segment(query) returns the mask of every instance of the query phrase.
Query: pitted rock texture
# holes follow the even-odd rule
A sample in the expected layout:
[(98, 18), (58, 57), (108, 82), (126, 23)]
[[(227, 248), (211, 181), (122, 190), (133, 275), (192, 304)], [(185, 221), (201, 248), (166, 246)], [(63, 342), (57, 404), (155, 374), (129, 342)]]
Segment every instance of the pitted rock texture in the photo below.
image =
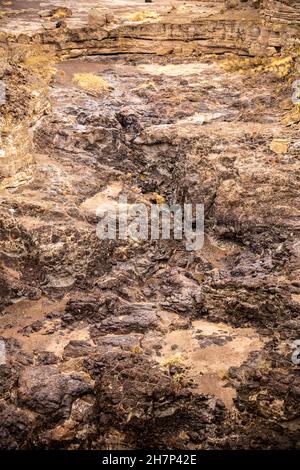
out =
[[(292, 362), (293, 342), (300, 336), (299, 229), (299, 122), (294, 119), (290, 80), (297, 77), (297, 52), (285, 51), (297, 40), (296, 2), (233, 2), (228, 10), (222, 2), (195, 2), (190, 6), (177, 1), (174, 9), (164, 1), (157, 9), (158, 16), (139, 21), (128, 21), (125, 17), (146, 9), (144, 5), (120, 1), (103, 27), (87, 27), (88, 9), (83, 10), (83, 2), (66, 2), (65, 8), (73, 10), (54, 11), (46, 4), (14, 14), (5, 6), (1, 39), (6, 55), (3, 75), (9, 80), (9, 99), (3, 109), (6, 124), (25, 122), (32, 137), (30, 143), (33, 163), (27, 173), (2, 177), (0, 215), (0, 447), (4, 449), (133, 449), (137, 448), (186, 449), (299, 449), (299, 367)], [(126, 210), (136, 203), (152, 204), (203, 203), (205, 212), (204, 246), (201, 250), (187, 251), (185, 240), (100, 240), (96, 229), (102, 213), (116, 208), (120, 195), (127, 198)], [(102, 79), (109, 85), (102, 93), (82, 88), (74, 76), (86, 73)], [(245, 55), (267, 53), (275, 57), (235, 58), (234, 67), (228, 67), (228, 49)], [(290, 77), (270, 65), (284, 59), (289, 53)], [(31, 86), (36, 76), (43, 89), (39, 96)], [(223, 54), (216, 56), (199, 53), (216, 51)], [(283, 9), (285, 22), (276, 21)], [(13, 144), (12, 133), (2, 136)], [(24, 133), (18, 137), (26, 144)]]
[(61, 374), (57, 367), (45, 365), (46, 366), (29, 367), (24, 370), (19, 377), (19, 384), (18, 399), (19, 403), (28, 408), (41, 414), (52, 415), (52, 419), (56, 416), (56, 412), (64, 416), (70, 406), (70, 398), (86, 394), (91, 391), (91, 385), (87, 382), (79, 374), (65, 375)]
[[(202, 396), (196, 396), (191, 392), (178, 387), (169, 375), (161, 372), (157, 366), (147, 362), (137, 355), (124, 353), (115, 357), (106, 356), (101, 364), (96, 363), (101, 372), (96, 386), (97, 396), (96, 412), (98, 415), (100, 436), (106, 428), (108, 434), (103, 433), (102, 438), (104, 442), (110, 442), (110, 435), (119, 435), (120, 441), (131, 447), (161, 448), (172, 447), (185, 448), (188, 441), (201, 442), (209, 429), (210, 436), (214, 434), (224, 419), (224, 405), (217, 400)], [(157, 429), (161, 429), (158, 435)]]

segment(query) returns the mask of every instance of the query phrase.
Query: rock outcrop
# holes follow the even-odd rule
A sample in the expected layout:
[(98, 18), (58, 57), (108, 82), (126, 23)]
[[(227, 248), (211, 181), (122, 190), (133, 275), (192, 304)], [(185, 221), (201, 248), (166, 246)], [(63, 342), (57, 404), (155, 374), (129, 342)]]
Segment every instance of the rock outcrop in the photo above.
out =
[[(106, 11), (107, 1), (97, 12), (93, 1), (83, 12), (81, 1), (57, 10), (45, 4), (42, 10), (20, 11), (5, 7), (2, 16), (0, 79), (5, 83), (6, 97), (1, 109), (0, 204), (0, 445), (2, 449), (130, 449), (143, 448), (192, 449), (290, 449), (299, 448), (299, 385), (295, 341), (300, 338), (299, 172), (299, 132), (298, 107), (293, 105), (291, 83), (298, 78), (298, 1), (203, 2), (143, 5), (136, 11), (132, 4)], [(120, 208), (122, 214), (138, 203), (146, 207), (188, 203), (205, 205), (205, 232), (203, 249), (188, 251), (185, 239), (101, 239), (97, 228), (104, 215), (118, 207), (120, 197), (126, 197)]]

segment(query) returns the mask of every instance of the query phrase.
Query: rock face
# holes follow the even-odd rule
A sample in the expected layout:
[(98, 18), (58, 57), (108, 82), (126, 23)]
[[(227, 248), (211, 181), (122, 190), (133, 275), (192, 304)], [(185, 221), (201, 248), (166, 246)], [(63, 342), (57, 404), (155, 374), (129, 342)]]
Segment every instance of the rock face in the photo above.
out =
[(299, 2), (292, 0), (284, 0), (278, 1), (264, 0), (263, 5), (263, 9), (265, 17), (268, 21), (275, 23), (296, 24), (296, 25), (300, 23), (300, 7)]
[[(299, 389), (296, 342), (300, 338), (299, 187), (299, 125), (297, 105), (293, 107), (291, 82), (298, 78), (298, 2), (288, 1), (204, 2), (153, 5), (137, 7), (128, 4), (106, 11), (107, 1), (99, 11), (92, 0), (84, 11), (80, 0), (68, 11), (45, 4), (42, 11), (12, 13), (11, 8), (2, 9), (0, 79), (6, 83), (6, 101), (1, 105), (0, 312), (0, 447), (4, 449), (105, 449), (109, 448), (228, 449), (290, 449), (299, 447)], [(205, 232), (203, 249), (188, 252), (185, 240), (100, 239), (97, 227), (102, 217), (119, 206), (119, 197), (127, 197), (121, 208), (122, 214), (139, 202), (147, 207), (187, 203), (204, 204)], [(89, 87), (95, 78), (108, 85), (99, 94)], [(84, 88), (75, 77), (79, 75), (85, 79)]]
[(7, 50), (2, 60), (0, 55), (0, 81), (5, 84), (5, 92), (3, 100), (0, 104), (1, 113), (0, 128), (0, 143), (1, 147), (0, 162), (0, 176), (2, 179), (12, 177), (29, 168), (32, 163), (33, 143), (33, 128), (46, 111), (49, 105), (47, 98), (47, 87), (50, 76), (49, 70), (45, 69), (45, 75), (41, 75), (30, 67), (26, 69), (20, 66), (18, 61), (26, 60), (27, 51), (26, 50), (19, 53)]
[[(11, 35), (13, 28), (20, 29), (16, 34), (16, 40), (22, 44), (49, 44), (59, 53), (72, 56), (98, 53), (120, 52), (118, 53), (141, 52), (164, 54), (174, 51), (191, 52), (222, 52), (231, 50), (244, 55), (251, 52), (253, 45), (264, 55), (268, 51), (275, 39), (283, 47), (297, 43), (299, 8), (297, 2), (266, 0), (264, 2), (257, 0), (231, 2), (217, 2), (200, 2), (186, 6), (179, 2), (173, 2), (173, 9), (166, 1), (154, 6), (156, 11), (141, 9), (141, 5), (127, 5), (122, 8), (103, 2), (102, 8), (93, 8), (94, 2), (83, 2), (85, 9), (89, 11), (87, 16), (82, 14), (81, 1), (74, 3), (73, 16), (60, 27), (51, 29), (44, 18), (52, 14), (46, 10), (44, 14), (39, 13), (26, 32), (22, 29), (23, 16), (26, 20), (26, 8), (14, 20), (7, 11), (5, 18), (1, 40), (2, 45), (11, 43)], [(65, 13), (64, 18), (71, 15)], [(280, 27), (284, 22), (285, 28)], [(88, 10), (89, 3), (92, 8)]]
[(51, 418), (57, 417), (58, 412), (60, 417), (66, 417), (70, 411), (71, 402), (74, 397), (84, 395), (91, 391), (91, 385), (84, 380), (79, 374), (66, 375), (62, 375), (57, 367), (44, 365), (46, 366), (29, 367), (20, 375), (18, 397), (19, 403), (36, 412), (47, 415), (52, 415)]
[[(212, 436), (224, 419), (224, 405), (214, 399), (194, 395), (190, 392), (178, 388), (170, 376), (163, 372), (154, 364), (148, 363), (141, 357), (131, 354), (123, 354), (116, 356), (107, 355), (100, 367), (101, 372), (96, 388), (97, 393), (96, 412), (98, 419), (99, 433), (104, 443), (110, 441), (110, 435), (116, 434), (129, 448), (150, 448), (163, 449), (171, 447), (185, 448), (187, 440), (201, 441), (207, 432)], [(160, 428), (160, 435), (156, 432)]]
[(31, 431), (32, 421), (25, 412), (1, 400), (0, 405), (0, 415), (1, 419), (0, 436), (0, 450), (16, 450), (22, 448), (27, 439)]
[(112, 13), (109, 9), (100, 9), (94, 8), (96, 9), (91, 9), (89, 13), (88, 20), (89, 25), (93, 27), (103, 27), (107, 25), (113, 21), (114, 17)]

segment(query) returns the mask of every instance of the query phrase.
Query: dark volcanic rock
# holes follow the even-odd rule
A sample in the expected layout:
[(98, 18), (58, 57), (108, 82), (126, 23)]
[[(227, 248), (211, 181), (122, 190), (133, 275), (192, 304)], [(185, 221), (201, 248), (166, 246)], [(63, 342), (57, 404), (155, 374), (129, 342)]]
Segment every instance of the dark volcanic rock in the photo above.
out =
[(87, 356), (92, 353), (96, 350), (90, 343), (86, 341), (73, 340), (68, 343), (64, 350), (64, 357), (76, 357)]
[(26, 413), (20, 409), (1, 400), (0, 403), (0, 450), (14, 450), (22, 448), (26, 448), (30, 439), (30, 435), (32, 428), (32, 421)]
[(101, 371), (96, 387), (97, 403), (96, 408), (100, 436), (104, 443), (107, 436), (115, 430), (123, 436), (124, 442), (135, 448), (145, 447), (152, 448), (185, 448), (190, 442), (201, 443), (207, 434), (213, 436), (217, 425), (221, 424), (225, 417), (224, 406), (216, 400), (208, 396), (194, 395), (192, 391), (175, 383), (172, 378), (161, 370), (154, 364), (147, 361), (141, 356), (132, 354), (108, 354), (103, 361), (97, 364)]
[(58, 368), (54, 366), (38, 366), (26, 368), (21, 374), (19, 379), (18, 402), (23, 406), (25, 406), (34, 411), (43, 415), (48, 415), (50, 419), (61, 417), (66, 418), (70, 411), (71, 404), (75, 397), (79, 397), (92, 391), (92, 385), (79, 374), (62, 374)]

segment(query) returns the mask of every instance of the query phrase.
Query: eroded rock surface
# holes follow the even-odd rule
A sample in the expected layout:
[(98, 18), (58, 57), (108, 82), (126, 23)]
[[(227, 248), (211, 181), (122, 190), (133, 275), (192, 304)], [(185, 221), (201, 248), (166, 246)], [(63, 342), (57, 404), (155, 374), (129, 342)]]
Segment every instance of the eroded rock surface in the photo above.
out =
[[(1, 159), (0, 252), (0, 419), (0, 447), (4, 449), (45, 449), (170, 448), (197, 449), (299, 448), (299, 367), (292, 362), (293, 341), (300, 338), (299, 225), (299, 118), (291, 99), (290, 81), (298, 77), (298, 3), (292, 1), (202, 2), (149, 5), (157, 14), (142, 14), (149, 6), (119, 1), (112, 10), (94, 11), (97, 2), (68, 2), (60, 10), (34, 1), (29, 8), (2, 7), (0, 76), (8, 85), (7, 103), (0, 107), (5, 129), (1, 143), (11, 171)], [(205, 208), (205, 242), (202, 250), (187, 252), (184, 240), (99, 240), (96, 229), (101, 215), (116, 207), (120, 196), (127, 196), (126, 209), (135, 203), (203, 203)], [(93, 77), (91, 89), (81, 85), (86, 73)], [(230, 50), (247, 58), (227, 55)]]

